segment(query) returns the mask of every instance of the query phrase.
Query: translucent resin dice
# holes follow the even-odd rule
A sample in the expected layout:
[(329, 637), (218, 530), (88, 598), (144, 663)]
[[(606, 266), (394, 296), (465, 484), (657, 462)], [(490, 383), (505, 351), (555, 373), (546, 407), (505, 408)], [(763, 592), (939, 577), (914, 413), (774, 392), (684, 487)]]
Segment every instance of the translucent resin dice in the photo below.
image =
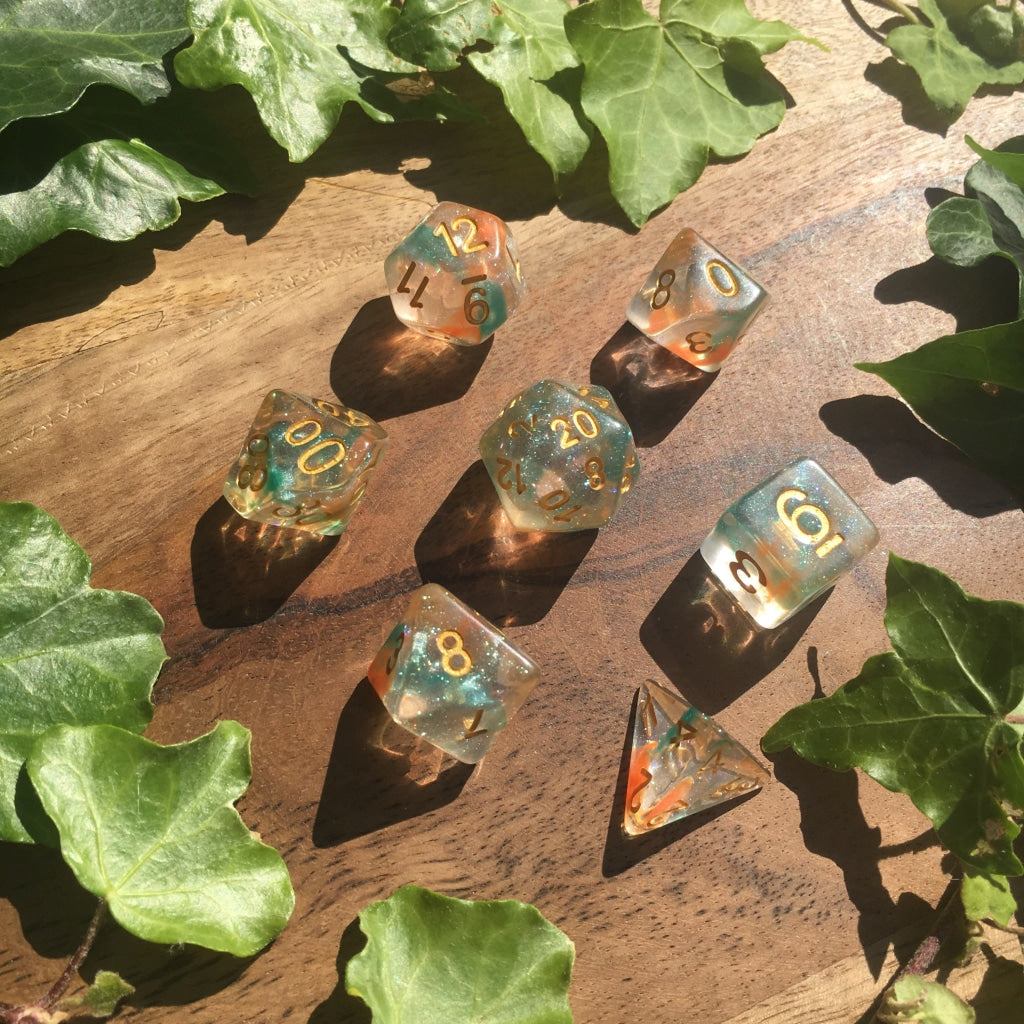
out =
[(730, 736), (712, 719), (675, 694), (648, 680), (640, 689), (634, 726), (625, 800), (624, 831), (631, 835), (638, 835), (760, 788), (771, 776), (748, 750)]
[(248, 433), (242, 450), (229, 472), (224, 487), (224, 496), (240, 515), (254, 521), (330, 535), (343, 533), (366, 490), (367, 483), (386, 445), (387, 433), (369, 417), (341, 405), (275, 389), (266, 396)]
[(498, 732), (506, 725), (540, 679), (537, 665), (508, 641), (500, 631), (443, 588), (430, 583), (415, 591), (404, 614), (369, 667), (368, 677), (394, 721), (465, 763), (475, 763), (484, 756)]
[(761, 626), (774, 628), (819, 595), (875, 546), (879, 536), (872, 522), (841, 487), (813, 460), (804, 458), (790, 464), (730, 506), (699, 549), (712, 572), (751, 617)]
[(596, 385), (577, 387), (546, 379), (514, 397), (480, 439), (480, 454), (508, 517), (516, 528), (524, 530), (569, 531), (599, 527), (609, 520), (637, 480), (639, 466), (632, 434), (608, 390)]
[(739, 342), (768, 297), (764, 289), (740, 268), (712, 247), (692, 229), (683, 229), (671, 243), (627, 308), (627, 318), (647, 336), (698, 368), (707, 371), (717, 370)]
[(505, 222), (493, 215), (470, 207), (443, 201), (429, 213), (385, 260), (385, 277), (397, 317), (414, 330), (461, 345), (477, 345), (498, 329), (515, 310), (526, 291), (514, 240)]

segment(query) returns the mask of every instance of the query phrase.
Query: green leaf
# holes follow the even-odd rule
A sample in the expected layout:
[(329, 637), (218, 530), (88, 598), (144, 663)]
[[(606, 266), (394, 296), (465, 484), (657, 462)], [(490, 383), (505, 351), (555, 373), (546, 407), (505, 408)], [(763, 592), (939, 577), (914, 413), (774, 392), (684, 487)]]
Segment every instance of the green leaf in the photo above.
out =
[[(768, 44), (759, 32), (750, 30), (742, 0), (716, 0), (716, 29), (738, 33), (724, 38), (709, 32), (709, 0), (663, 0), (659, 20), (647, 13), (639, 0), (593, 0), (572, 10), (566, 17), (566, 31), (585, 68), (582, 90), (582, 108), (604, 137), (609, 153), (611, 191), (634, 224), (640, 225), (655, 210), (697, 181), (712, 153), (724, 158), (745, 154), (759, 137), (779, 125), (785, 112), (783, 95), (762, 72), (758, 57), (756, 74), (750, 74), (751, 56)], [(741, 53), (740, 66), (729, 65), (726, 54)]]
[(109, 1017), (115, 1013), (120, 1002), (135, 992), (135, 988), (115, 972), (100, 970), (87, 990), (82, 1001), (92, 1017), (100, 1018)]
[(906, 975), (894, 983), (887, 992), (876, 1018), (892, 1024), (975, 1024), (975, 1011), (943, 985), (926, 979), (918, 975)]
[(28, 503), (0, 503), (0, 697), (0, 840), (28, 842), (45, 832), (46, 820), (39, 809), (23, 803), (18, 794), (19, 776), (35, 740), (54, 724), (112, 723), (141, 733), (152, 716), (151, 689), (166, 655), (160, 639), (163, 620), (145, 600), (132, 594), (90, 588), (91, 565), (85, 553), (60, 527), (55, 519)]
[(529, 142), (549, 164), (556, 178), (575, 170), (590, 144), (589, 128), (578, 106), (578, 86), (563, 73), (580, 65), (565, 33), (564, 18), (570, 8), (566, 0), (512, 0), (498, 5), (489, 0), (407, 0), (388, 41), (396, 53), (435, 72), (456, 68), (460, 53), (480, 41), (490, 44), (486, 52), (470, 51), (466, 59), (482, 76), (501, 90), (506, 106)]
[(971, 921), (983, 921), (989, 919), (1004, 927), (1010, 922), (1017, 909), (1016, 901), (1010, 890), (1007, 878), (1001, 875), (989, 875), (967, 867), (961, 886), (961, 897), (966, 916)]
[(995, 61), (982, 52), (989, 33), (986, 25), (979, 26), (982, 46), (976, 37), (953, 25), (934, 0), (918, 0), (918, 6), (932, 24), (901, 25), (890, 32), (884, 41), (897, 57), (913, 68), (931, 102), (952, 121), (959, 117), (972, 97), (983, 84), (1017, 84), (1024, 81), (1024, 60)]
[(888, 382), (930, 427), (961, 449), (966, 455), (1020, 497), (1024, 497), (1024, 320), (942, 337), (884, 363), (856, 363), (856, 368), (876, 374)]
[(0, 129), (20, 118), (43, 116), (70, 109), (90, 84), (103, 83), (125, 90), (146, 103), (166, 94), (170, 88), (161, 58), (190, 35), (185, 16), (185, 0), (78, 0), (74, 3), (33, 0), (1, 0), (0, 5)]
[(249, 832), (232, 804), (246, 789), (251, 773), (248, 730), (235, 722), (220, 722), (212, 732), (186, 743), (165, 747), (111, 726), (55, 727), (36, 742), (27, 764), (29, 776), (60, 835), (62, 855), (83, 887), (106, 901), (113, 917), (130, 932), (149, 941), (170, 944), (188, 942), (246, 957), (266, 946), (285, 926), (295, 902), (287, 870), (279, 854)]
[(888, 789), (904, 793), (931, 819), (943, 843), (964, 861), (985, 872), (1016, 875), (1024, 871), (1011, 846), (1020, 826), (1012, 819), (1024, 815), (1024, 761), (1020, 753), (1021, 723), (1007, 721), (1007, 715), (1020, 720), (1024, 695), (1024, 605), (1006, 601), (989, 601), (967, 596), (957, 584), (937, 570), (890, 554), (886, 580), (888, 600), (884, 621), (895, 651), (868, 659), (859, 676), (830, 696), (793, 708), (769, 729), (761, 744), (768, 753), (788, 747), (814, 763), (842, 771), (857, 766)]
[(414, 886), (405, 886), (388, 899), (371, 904), (359, 914), (360, 927), (367, 937), (367, 947), (347, 964), (346, 989), (369, 1004), (377, 1024), (572, 1024), (567, 993), (574, 956), (573, 943), (532, 906), (512, 900), (475, 902), (451, 898)]
[[(386, 0), (190, 0), (189, 19), (196, 40), (175, 57), (175, 71), (183, 84), (207, 90), (238, 83), (252, 95), (265, 127), (295, 162), (307, 159), (326, 139), (335, 127), (345, 102), (356, 102), (374, 121), (393, 122), (401, 103), (384, 87), (388, 79), (419, 71), (390, 52), (384, 39), (400, 13)], [(450, 116), (441, 96), (438, 101), (418, 104), (419, 116)]]

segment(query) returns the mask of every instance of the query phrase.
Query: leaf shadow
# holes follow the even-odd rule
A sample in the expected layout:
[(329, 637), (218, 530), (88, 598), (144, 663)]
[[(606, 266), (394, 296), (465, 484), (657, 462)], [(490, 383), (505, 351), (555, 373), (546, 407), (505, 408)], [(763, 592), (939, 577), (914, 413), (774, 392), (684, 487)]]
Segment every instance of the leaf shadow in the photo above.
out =
[(864, 74), (865, 80), (900, 103), (902, 119), (906, 125), (928, 133), (945, 137), (950, 127), (960, 115), (939, 110), (928, 97), (916, 72), (909, 66), (890, 56), (875, 64), (868, 64)]
[(333, 992), (315, 1008), (309, 1019), (308, 1024), (371, 1024), (373, 1015), (368, 1005), (359, 998), (348, 993), (345, 986), (345, 975), (348, 962), (365, 948), (367, 941), (356, 917), (346, 928), (341, 937), (336, 963), (338, 982)]

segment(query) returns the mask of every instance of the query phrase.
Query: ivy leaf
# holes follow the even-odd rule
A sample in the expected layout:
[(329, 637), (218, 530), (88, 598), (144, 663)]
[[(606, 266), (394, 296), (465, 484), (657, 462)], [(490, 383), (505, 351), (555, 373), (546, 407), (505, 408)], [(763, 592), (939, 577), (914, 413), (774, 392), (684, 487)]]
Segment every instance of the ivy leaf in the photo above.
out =
[[(611, 191), (634, 225), (643, 223), (653, 211), (696, 182), (712, 153), (724, 158), (745, 154), (760, 136), (778, 126), (785, 112), (782, 92), (763, 75), (758, 54), (768, 43), (739, 12), (747, 13), (741, 0), (662, 0), (659, 20), (647, 13), (639, 0), (593, 0), (570, 11), (565, 20), (567, 35), (585, 65), (582, 92), (582, 108), (601, 133), (609, 151)], [(741, 53), (740, 66), (729, 64), (727, 54)], [(710, 22), (730, 35), (716, 35), (706, 28)]]
[(1024, 762), (1020, 750), (1024, 688), (1024, 604), (968, 597), (958, 585), (936, 569), (890, 555), (886, 578), (888, 601), (884, 621), (895, 651), (868, 659), (859, 676), (830, 696), (793, 708), (769, 729), (761, 745), (769, 752), (789, 747), (814, 763), (842, 771), (857, 766), (888, 789), (904, 793), (931, 819), (943, 843), (961, 859), (986, 873), (1018, 875), (1024, 870), (1011, 845), (1020, 828), (1013, 818), (1024, 815)]
[(475, 902), (447, 897), (415, 886), (404, 886), (386, 900), (371, 904), (359, 914), (360, 927), (368, 939), (367, 947), (348, 963), (345, 988), (371, 1006), (374, 1024), (459, 1024), (482, 1020), (492, 1024), (572, 1024), (567, 992), (575, 952), (572, 942), (531, 905), (512, 900)]
[(0, 709), (0, 840), (28, 842), (45, 833), (46, 821), (40, 810), (24, 803), (18, 794), (19, 776), (35, 740), (54, 724), (112, 723), (140, 733), (150, 721), (153, 708), (148, 696), (166, 655), (160, 637), (164, 622), (148, 602), (132, 594), (90, 588), (91, 565), (87, 556), (50, 515), (27, 503), (0, 503)]
[(995, 43), (995, 28), (984, 21), (972, 26), (973, 32), (969, 32), (964, 24), (951, 22), (935, 0), (918, 0), (918, 6), (931, 24), (901, 25), (891, 31), (884, 41), (898, 58), (913, 68), (931, 102), (952, 121), (960, 116), (969, 101), (983, 84), (1017, 84), (1024, 81), (1024, 59), (995, 59), (985, 54)]
[(115, 1013), (120, 1002), (135, 992), (135, 987), (126, 982), (117, 972), (99, 970), (80, 1002), (88, 1008), (89, 1015), (96, 1018), (110, 1017)]
[(170, 86), (162, 65), (162, 56), (189, 37), (185, 14), (185, 0), (78, 0), (74, 3), (46, 3), (35, 0), (5, 0), (0, 28), (0, 129), (19, 118), (43, 116), (70, 109), (90, 84), (103, 83), (125, 90), (146, 103), (168, 93)]
[(932, 429), (953, 443), (984, 470), (995, 477), (1019, 497), (1024, 497), (1024, 320), (942, 337), (884, 363), (855, 363), (856, 368), (876, 374), (889, 383)]
[[(183, 84), (205, 90), (236, 83), (251, 93), (266, 129), (296, 163), (309, 158), (334, 130), (345, 102), (356, 102), (374, 121), (393, 122), (401, 105), (385, 86), (388, 79), (417, 72), (418, 68), (399, 59), (388, 50), (385, 39), (400, 12), (386, 0), (190, 0), (189, 21), (195, 36), (194, 42), (175, 57), (175, 71)], [(417, 116), (442, 118), (454, 115), (443, 91), (435, 99), (422, 100), (415, 108)]]
[(1009, 924), (1017, 909), (1016, 901), (1011, 892), (1007, 878), (1001, 875), (989, 875), (967, 867), (961, 886), (961, 897), (966, 916), (971, 921), (982, 921), (989, 919), (1004, 927)]
[(435, 72), (455, 69), (461, 52), (481, 41), (491, 44), (486, 52), (470, 51), (466, 59), (482, 76), (500, 89), (507, 107), (532, 147), (547, 161), (556, 178), (575, 170), (590, 145), (589, 127), (578, 108), (578, 85), (574, 96), (565, 73), (580, 63), (565, 34), (564, 19), (570, 8), (567, 0), (504, 0), (498, 5), (489, 0), (407, 0), (387, 41), (396, 53)]
[(965, 196), (949, 198), (929, 213), (927, 224), (927, 236), (934, 253), (942, 259), (959, 266), (975, 266), (991, 255), (999, 255), (1013, 261), (1021, 278), (1018, 298), (1019, 316), (1024, 318), (1024, 154), (1016, 151), (1024, 146), (1024, 137), (1010, 139), (996, 150), (986, 150), (967, 136), (967, 144), (983, 158), (969, 170), (965, 178)]
[(888, 989), (878, 1012), (877, 1020), (884, 1020), (890, 1024), (974, 1024), (976, 1017), (973, 1009), (942, 984), (911, 974), (901, 978)]
[(286, 867), (279, 854), (249, 832), (232, 804), (246, 790), (251, 774), (248, 729), (228, 720), (194, 741), (166, 747), (112, 726), (54, 727), (37, 741), (27, 763), (29, 777), (60, 834), (62, 855), (83, 887), (106, 901), (113, 917), (130, 932), (149, 941), (172, 944), (186, 941), (239, 956), (254, 955), (282, 930), (293, 910), (294, 898)]

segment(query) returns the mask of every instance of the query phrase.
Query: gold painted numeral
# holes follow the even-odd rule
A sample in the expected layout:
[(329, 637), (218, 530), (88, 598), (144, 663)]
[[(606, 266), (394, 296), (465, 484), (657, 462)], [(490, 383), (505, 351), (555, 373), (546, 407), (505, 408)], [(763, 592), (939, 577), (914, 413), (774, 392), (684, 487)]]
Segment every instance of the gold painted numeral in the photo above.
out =
[[(478, 230), (477, 222), (468, 217), (458, 217), (453, 220), (451, 229), (443, 222), (436, 227), (433, 233), (436, 237), (442, 237), (447, 245), (452, 255), (468, 254), (486, 249), (488, 244), (485, 240), (476, 241)], [(464, 236), (457, 235), (463, 225), (467, 229)]]
[(588, 484), (592, 490), (601, 490), (607, 481), (604, 471), (604, 464), (601, 458), (596, 456), (587, 460), (585, 464), (585, 470), (588, 475)]
[(711, 343), (713, 339), (711, 333), (704, 331), (695, 331), (687, 335), (685, 340), (687, 345), (692, 352), (696, 354), (704, 354), (712, 350), (713, 346)]
[(657, 282), (658, 286), (653, 294), (651, 304), (652, 310), (657, 310), (662, 308), (669, 302), (671, 295), (671, 287), (676, 279), (676, 275), (675, 270), (670, 268), (660, 273)]
[(650, 783), (653, 777), (652, 773), (645, 768), (641, 767), (640, 772), (644, 779), (633, 791), (630, 797), (629, 809), (632, 814), (637, 814), (641, 808), (642, 802), (642, 793)]
[[(472, 287), (465, 297), (463, 307), (465, 316), (468, 322), (474, 325), (479, 325), (485, 322), (490, 315), (490, 307), (486, 300), (486, 290), (480, 287)], [(462, 285), (476, 284), (487, 280), (487, 274), (480, 274), (461, 280)]]
[(462, 739), (467, 740), (487, 732), (487, 728), (479, 728), (479, 724), (482, 719), (484, 712), (482, 708), (476, 710), (474, 717), (472, 719), (466, 718), (462, 719), (465, 729)]
[[(509, 491), (514, 485), (518, 494), (523, 493), (526, 489), (521, 477), (521, 463), (497, 457), (498, 471), (497, 480), (502, 489)], [(508, 478), (514, 469), (514, 480)]]
[(546, 511), (553, 511), (565, 509), (554, 516), (555, 521), (570, 522), (572, 515), (580, 510), (582, 506), (577, 504), (567, 509), (563, 508), (570, 500), (569, 492), (563, 489), (557, 489), (537, 499), (537, 504)]
[(536, 414), (531, 414), (528, 422), (522, 419), (516, 419), (507, 427), (507, 433), (510, 438), (516, 438), (521, 436), (520, 431), (521, 430), (527, 433), (532, 433), (537, 424), (537, 419)]
[[(794, 538), (801, 543), (815, 546), (815, 552), (821, 559), (845, 541), (845, 537), (837, 531), (830, 538), (831, 524), (827, 513), (817, 505), (806, 501), (808, 494), (797, 488), (789, 488), (780, 493), (776, 502), (776, 508), (780, 521), (787, 527)], [(818, 522), (818, 529), (810, 533), (801, 523), (800, 516), (813, 516)], [(786, 503), (795, 499), (799, 503), (787, 512)]]
[(473, 664), (471, 657), (464, 647), (464, 641), (462, 635), (456, 630), (444, 630), (438, 634), (435, 640), (435, 644), (441, 653), (441, 662), (443, 671), (447, 674), (454, 677), (461, 677), (466, 675), (471, 671)]
[[(429, 277), (425, 275), (416, 290), (409, 304), (413, 308), (423, 308), (423, 303), (419, 300), (429, 282)], [(410, 293), (412, 289), (407, 286), (410, 279), (417, 266), (416, 262), (411, 262), (397, 289), (398, 293)]]
[(733, 297), (739, 292), (739, 283), (731, 269), (719, 259), (712, 259), (705, 266), (705, 271), (710, 282), (715, 289), (725, 297)]
[[(728, 568), (739, 586), (748, 593), (756, 594), (756, 586), (750, 584), (750, 580), (754, 578), (756, 572), (757, 586), (765, 587), (767, 583), (767, 577), (760, 565), (745, 551), (740, 550), (735, 552), (735, 560), (729, 564)], [(746, 580), (740, 578), (742, 573)]]
[(589, 411), (582, 409), (577, 409), (571, 415), (571, 422), (563, 417), (556, 417), (550, 421), (551, 429), (563, 433), (559, 441), (561, 449), (567, 449), (579, 443), (581, 437), (575, 437), (572, 432), (574, 428), (583, 438), (591, 439), (596, 438), (600, 430), (599, 424)]

